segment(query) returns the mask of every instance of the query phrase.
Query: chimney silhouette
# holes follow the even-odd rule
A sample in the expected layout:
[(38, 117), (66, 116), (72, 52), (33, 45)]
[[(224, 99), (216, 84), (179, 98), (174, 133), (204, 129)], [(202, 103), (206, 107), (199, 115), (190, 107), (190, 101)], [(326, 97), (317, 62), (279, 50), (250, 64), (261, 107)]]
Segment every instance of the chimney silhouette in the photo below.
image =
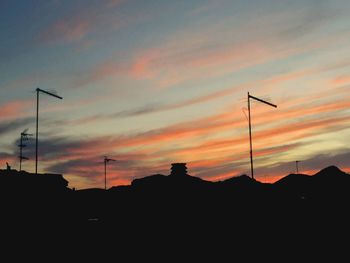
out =
[(171, 168), (171, 172), (170, 176), (175, 176), (179, 177), (178, 176), (182, 177), (183, 176), (187, 176), (187, 170), (186, 163), (173, 163)]

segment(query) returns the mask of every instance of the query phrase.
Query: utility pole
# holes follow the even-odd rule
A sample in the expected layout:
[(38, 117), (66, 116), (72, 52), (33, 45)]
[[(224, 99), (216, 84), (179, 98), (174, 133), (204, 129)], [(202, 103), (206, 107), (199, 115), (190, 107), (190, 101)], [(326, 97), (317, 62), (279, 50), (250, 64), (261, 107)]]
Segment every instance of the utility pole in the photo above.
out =
[(27, 146), (24, 143), (24, 141), (27, 141), (29, 139), (28, 136), (33, 136), (33, 134), (29, 134), (27, 133), (28, 129), (24, 130), (21, 134), (20, 139), (20, 144), (18, 146), (20, 149), (20, 153), (19, 157), (20, 165), (19, 171), (22, 171), (22, 161), (24, 160), (28, 160), (30, 159), (24, 156), (23, 155), (23, 148)]
[(108, 158), (107, 157), (106, 155), (104, 158), (104, 173), (105, 177), (104, 178), (104, 182), (105, 190), (107, 190), (107, 163), (111, 161), (116, 161), (116, 160)]
[(35, 173), (37, 176), (38, 172), (38, 138), (39, 120), (39, 96), (40, 92), (45, 94), (62, 100), (63, 98), (57, 95), (47, 91), (43, 90), (39, 88), (36, 89), (37, 95), (37, 100), (36, 117), (36, 151), (35, 168)]
[(253, 96), (248, 92), (248, 106), (249, 124), (249, 132), (250, 150), (250, 154), (251, 178), (254, 179), (254, 175), (253, 160), (253, 152), (252, 137), (252, 133), (251, 116), (251, 112), (250, 99), (254, 99), (255, 100), (263, 103), (273, 107), (277, 108), (277, 105), (271, 103), (261, 99)]

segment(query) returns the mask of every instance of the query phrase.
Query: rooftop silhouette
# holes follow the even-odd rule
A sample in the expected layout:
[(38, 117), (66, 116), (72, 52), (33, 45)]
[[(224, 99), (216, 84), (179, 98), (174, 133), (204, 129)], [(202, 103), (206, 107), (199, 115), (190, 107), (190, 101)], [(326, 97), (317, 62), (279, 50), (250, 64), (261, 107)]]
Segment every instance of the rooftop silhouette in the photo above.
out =
[(68, 185), (68, 181), (60, 174), (45, 173), (36, 175), (35, 173), (31, 173), (24, 171), (18, 171), (12, 168), (7, 164), (6, 170), (0, 170), (0, 184), (2, 188), (2, 191), (12, 192), (25, 191), (37, 191), (41, 192), (50, 191), (61, 191), (69, 190)]
[[(189, 174), (185, 163), (172, 164), (169, 175), (156, 174), (133, 180), (130, 185), (112, 187), (107, 190), (95, 188), (74, 191), (68, 188), (68, 183), (61, 174), (33, 174), (10, 169), (0, 170), (0, 196), (4, 202), (1, 210), (9, 225), (17, 224), (31, 226), (39, 224), (60, 224), (68, 227), (83, 228), (89, 231), (96, 228), (105, 231), (119, 226), (119, 237), (135, 236), (163, 235), (165, 230), (169, 235), (176, 235), (180, 233), (202, 233), (219, 235), (221, 238), (223, 233), (231, 233), (235, 236), (243, 237), (249, 234), (255, 236), (263, 231), (263, 235), (279, 234), (279, 230), (292, 231), (285, 224), (291, 223), (300, 235), (307, 233), (314, 227), (310, 222), (329, 224), (325, 215), (332, 215), (332, 220), (337, 220), (337, 226), (345, 226), (348, 218), (346, 208), (350, 201), (350, 175), (333, 166), (328, 167), (313, 175), (291, 174), (272, 184), (260, 182), (246, 175), (236, 176), (217, 182), (207, 181)], [(181, 232), (175, 232), (178, 227)]]
[(185, 176), (189, 175), (187, 173), (187, 168), (186, 163), (173, 163), (171, 169), (171, 174), (169, 175), (174, 176)]

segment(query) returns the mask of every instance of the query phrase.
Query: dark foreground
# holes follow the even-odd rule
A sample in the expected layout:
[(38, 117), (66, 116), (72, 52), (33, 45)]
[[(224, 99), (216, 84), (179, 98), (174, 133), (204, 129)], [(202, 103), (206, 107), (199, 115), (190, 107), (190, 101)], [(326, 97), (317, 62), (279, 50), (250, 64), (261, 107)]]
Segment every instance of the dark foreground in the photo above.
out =
[[(39, 236), (42, 242), (53, 242), (63, 237), (62, 245), (74, 242), (77, 249), (79, 246), (96, 248), (100, 245), (113, 244), (120, 253), (126, 249), (136, 250), (147, 247), (151, 253), (160, 249), (173, 251), (174, 256), (186, 253), (196, 254), (195, 247), (204, 252), (222, 251), (236, 253), (235, 248), (258, 249), (270, 252), (286, 250), (292, 255), (298, 254), (315, 244), (329, 247), (349, 244), (349, 232), (350, 176), (335, 167), (329, 167), (312, 176), (300, 175), (290, 175), (273, 184), (263, 184), (245, 176), (235, 177), (222, 182), (212, 183), (188, 175), (182, 176), (170, 176), (156, 175), (136, 180), (129, 186), (114, 187), (106, 191), (99, 189), (92, 189), (73, 191), (67, 188), (19, 187), (12, 189), (2, 187), (0, 195), (2, 204), (1, 209), (2, 231), (7, 240), (14, 238), (17, 245)], [(112, 253), (107, 249), (104, 253)]]

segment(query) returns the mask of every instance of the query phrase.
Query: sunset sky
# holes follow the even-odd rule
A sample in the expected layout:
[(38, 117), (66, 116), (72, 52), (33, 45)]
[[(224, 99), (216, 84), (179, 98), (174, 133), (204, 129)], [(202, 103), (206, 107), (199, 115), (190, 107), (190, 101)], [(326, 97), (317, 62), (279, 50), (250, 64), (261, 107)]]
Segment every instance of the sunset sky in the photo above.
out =
[[(1, 0), (0, 5), (0, 166), (4, 170), (8, 161), (15, 170), (19, 168), (17, 144), (22, 130), (28, 128), (30, 133), (35, 133), (36, 87), (55, 92), (65, 99), (60, 100), (41, 94), (40, 113), (39, 172), (63, 173), (70, 186), (78, 188), (103, 187), (103, 159), (105, 155), (118, 161), (108, 165), (108, 185), (129, 184), (133, 179), (157, 173), (169, 174), (170, 163), (187, 161), (189, 174), (208, 180), (215, 181), (246, 173), (250, 176), (247, 110), (247, 92), (278, 105), (278, 109), (256, 102), (252, 103), (252, 116), (255, 174), (258, 181), (270, 182), (295, 171), (295, 161), (300, 159), (299, 171), (311, 174), (331, 164), (350, 172), (350, 0), (177, 0)], [(31, 158), (22, 165), (26, 171), (35, 172), (35, 144), (33, 139), (27, 142), (25, 155)]]

